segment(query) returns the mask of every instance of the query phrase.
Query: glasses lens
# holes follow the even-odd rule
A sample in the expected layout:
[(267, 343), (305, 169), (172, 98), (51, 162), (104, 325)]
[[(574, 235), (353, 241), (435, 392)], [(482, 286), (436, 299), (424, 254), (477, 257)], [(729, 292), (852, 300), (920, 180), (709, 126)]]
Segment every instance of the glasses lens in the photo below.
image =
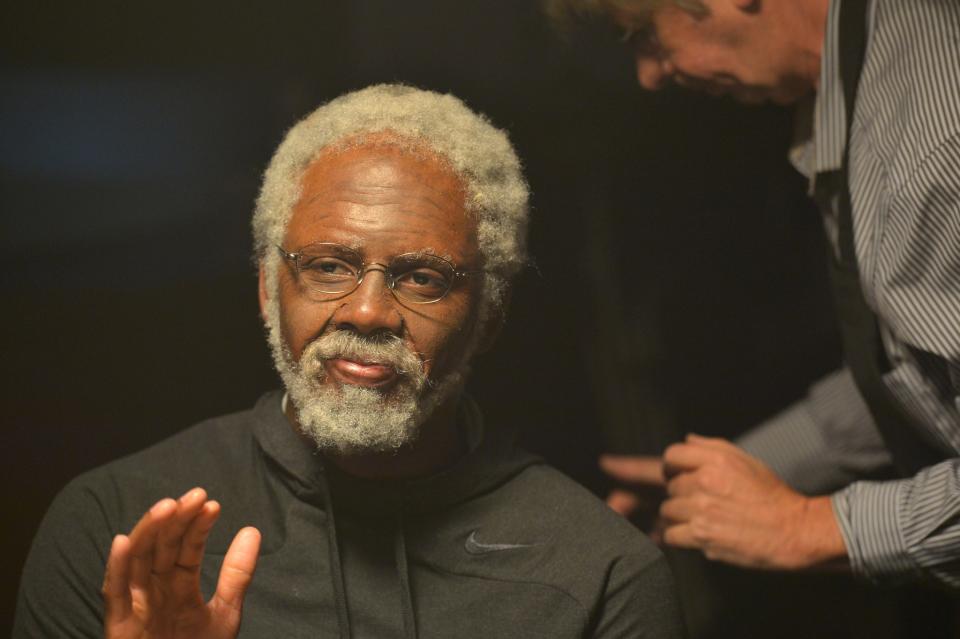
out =
[(433, 255), (417, 254), (400, 255), (391, 262), (390, 269), (393, 276), (395, 294), (402, 298), (413, 303), (427, 303), (434, 302), (444, 297), (452, 285), (455, 276), (455, 270), (452, 264), (442, 258)]
[(324, 243), (311, 245), (300, 251), (299, 272), (303, 284), (315, 292), (333, 294), (343, 294), (351, 291), (358, 285), (358, 274), (362, 261), (359, 255), (351, 249), (341, 245)]

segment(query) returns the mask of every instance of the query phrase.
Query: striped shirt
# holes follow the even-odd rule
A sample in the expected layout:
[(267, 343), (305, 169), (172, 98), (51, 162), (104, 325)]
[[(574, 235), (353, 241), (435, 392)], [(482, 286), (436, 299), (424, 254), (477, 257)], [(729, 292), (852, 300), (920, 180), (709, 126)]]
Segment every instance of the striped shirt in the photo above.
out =
[[(886, 465), (890, 458), (848, 371), (839, 371), (815, 384), (806, 398), (742, 438), (738, 444), (765, 461), (796, 489), (809, 493), (824, 493), (845, 486), (831, 498), (854, 572), (878, 583), (930, 576), (954, 587), (960, 587), (960, 3), (956, 0), (872, 0), (868, 17), (868, 42), (854, 114), (850, 144), (850, 184), (855, 247), (865, 299), (877, 315), (890, 366), (883, 383), (922, 429), (921, 436), (947, 460), (898, 481), (854, 481)], [(839, 76), (838, 41), (839, 0), (830, 5), (824, 40), (819, 91), (812, 107), (812, 138), (791, 152), (791, 159), (806, 176), (841, 168), (846, 135), (844, 98)], [(836, 212), (824, 214), (827, 234), (836, 251)]]

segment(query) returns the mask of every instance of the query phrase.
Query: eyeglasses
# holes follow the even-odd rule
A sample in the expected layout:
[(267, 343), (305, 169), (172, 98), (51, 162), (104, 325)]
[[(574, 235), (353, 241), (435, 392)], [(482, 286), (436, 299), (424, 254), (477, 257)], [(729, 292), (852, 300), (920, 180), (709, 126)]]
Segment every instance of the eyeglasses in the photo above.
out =
[(360, 254), (354, 249), (335, 243), (313, 243), (293, 253), (277, 246), (283, 258), (293, 264), (299, 280), (304, 287), (322, 301), (344, 297), (358, 288), (367, 272), (378, 271), (384, 274), (387, 286), (398, 299), (415, 304), (426, 304), (438, 302), (446, 296), (457, 280), (483, 271), (461, 271), (450, 261), (432, 254), (420, 252), (405, 253), (392, 258), (388, 265), (377, 263), (365, 264)]

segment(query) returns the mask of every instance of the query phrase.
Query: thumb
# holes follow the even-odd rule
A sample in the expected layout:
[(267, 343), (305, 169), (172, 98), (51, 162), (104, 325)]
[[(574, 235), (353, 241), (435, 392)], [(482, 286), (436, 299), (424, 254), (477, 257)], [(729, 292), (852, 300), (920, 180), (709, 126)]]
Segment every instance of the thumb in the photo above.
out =
[(217, 612), (228, 617), (236, 617), (230, 621), (239, 624), (239, 617), (246, 591), (252, 580), (256, 566), (261, 542), (260, 532), (256, 528), (248, 527), (240, 530), (235, 537), (226, 554), (221, 568), (216, 591), (211, 602), (211, 607)]
[(602, 455), (598, 463), (602, 470), (613, 478), (626, 483), (659, 486), (665, 486), (662, 458), (650, 456), (632, 456)]

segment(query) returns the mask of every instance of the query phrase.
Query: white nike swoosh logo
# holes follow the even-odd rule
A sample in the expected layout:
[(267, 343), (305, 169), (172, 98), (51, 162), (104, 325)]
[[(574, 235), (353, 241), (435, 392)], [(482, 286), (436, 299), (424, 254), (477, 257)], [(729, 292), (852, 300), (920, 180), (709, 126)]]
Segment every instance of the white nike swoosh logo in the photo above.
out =
[(486, 553), (531, 547), (537, 544), (521, 544), (499, 543), (481, 543), (476, 538), (477, 530), (473, 530), (467, 539), (464, 546), (466, 551), (471, 554), (486, 554)]

